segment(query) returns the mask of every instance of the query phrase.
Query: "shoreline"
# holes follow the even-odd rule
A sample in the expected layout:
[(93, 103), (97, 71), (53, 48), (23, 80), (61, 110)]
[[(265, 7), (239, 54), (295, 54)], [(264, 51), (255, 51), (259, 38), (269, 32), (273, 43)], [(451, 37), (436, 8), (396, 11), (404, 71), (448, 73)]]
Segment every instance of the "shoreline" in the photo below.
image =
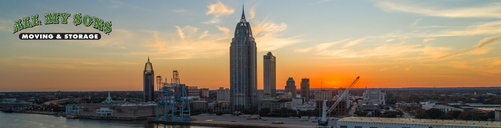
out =
[(209, 121), (195, 121), (181, 122), (161, 121), (148, 121), (148, 123), (156, 124), (173, 125), (188, 125), (201, 126), (220, 127), (230, 127), (249, 128), (261, 127), (274, 128), (292, 128), (290, 127), (297, 128), (313, 128), (317, 126), (309, 126), (297, 125), (277, 124), (267, 124), (253, 123), (233, 122)]

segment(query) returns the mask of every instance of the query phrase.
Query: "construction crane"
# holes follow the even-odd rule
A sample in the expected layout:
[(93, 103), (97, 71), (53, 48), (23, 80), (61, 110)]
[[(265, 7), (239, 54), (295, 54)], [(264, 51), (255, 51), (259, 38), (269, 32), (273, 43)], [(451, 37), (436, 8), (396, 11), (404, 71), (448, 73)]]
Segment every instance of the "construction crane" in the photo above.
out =
[(328, 121), (326, 115), (334, 110), (334, 109), (339, 103), (339, 102), (347, 96), (350, 89), (350, 88), (354, 86), (358, 80), (359, 80), (360, 76), (358, 76), (351, 85), (347, 88), (346, 89), (338, 98), (334, 104), (327, 110), (326, 109), (326, 100), (323, 101), (322, 116), (322, 118), (318, 120), (318, 124), (323, 126), (327, 126), (328, 125)]

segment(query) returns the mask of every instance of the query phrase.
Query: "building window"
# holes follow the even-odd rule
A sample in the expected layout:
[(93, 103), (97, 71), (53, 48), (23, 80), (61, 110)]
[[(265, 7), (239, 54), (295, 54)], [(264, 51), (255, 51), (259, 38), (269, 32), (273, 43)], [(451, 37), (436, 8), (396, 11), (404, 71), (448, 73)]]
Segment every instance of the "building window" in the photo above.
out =
[(356, 126), (353, 128), (362, 128), (362, 126)]
[(377, 127), (369, 127), (372, 128), (379, 128)]
[(340, 128), (347, 128), (347, 126), (345, 125), (341, 125)]

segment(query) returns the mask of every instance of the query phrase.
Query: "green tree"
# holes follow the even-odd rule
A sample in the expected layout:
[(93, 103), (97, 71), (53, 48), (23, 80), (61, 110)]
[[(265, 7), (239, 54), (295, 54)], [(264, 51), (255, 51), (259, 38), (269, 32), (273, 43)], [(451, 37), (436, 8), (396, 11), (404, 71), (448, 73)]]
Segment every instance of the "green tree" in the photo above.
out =
[(271, 110), (270, 108), (263, 108), (259, 111), (260, 115), (266, 115), (270, 114)]
[(430, 119), (430, 116), (425, 112), (424, 112), (417, 114), (415, 117), (415, 118), (420, 119)]
[(495, 113), (496, 112), (492, 111), (487, 114), (490, 119), (493, 120), (495, 119)]
[(454, 119), (454, 117), (450, 115), (445, 114), (441, 116), (437, 119), (446, 119), (450, 120)]
[(424, 111), (429, 115), (430, 119), (437, 119), (445, 113), (440, 110), (435, 108), (431, 108), (431, 109)]
[(462, 112), (458, 110), (452, 110), (454, 111), (450, 111), (446, 114), (450, 115), (455, 119), (459, 118), (458, 117)]

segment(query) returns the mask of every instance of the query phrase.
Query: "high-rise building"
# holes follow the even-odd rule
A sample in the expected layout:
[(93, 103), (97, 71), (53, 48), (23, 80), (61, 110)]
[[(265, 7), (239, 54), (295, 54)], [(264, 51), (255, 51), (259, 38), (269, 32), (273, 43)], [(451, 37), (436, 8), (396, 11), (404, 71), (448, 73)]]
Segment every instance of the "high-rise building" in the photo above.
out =
[(264, 55), (263, 66), (263, 77), (264, 84), (263, 82), (264, 95), (274, 97), (276, 96), (276, 57), (271, 54), (273, 53), (269, 52), (268, 51), (267, 55)]
[(220, 87), (218, 91), (217, 89), (217, 101), (230, 101), (230, 89), (226, 88), (226, 90), (224, 87)]
[(149, 58), (148, 56), (148, 60), (145, 66), (143, 74), (143, 101), (147, 102), (150, 101), (154, 101), (154, 82), (155, 80), (153, 68)]
[(295, 82), (292, 77), (289, 77), (286, 83), (285, 90), (285, 92), (290, 92), (290, 93), (292, 97), (292, 98), (296, 98), (296, 89)]
[(243, 110), (257, 110), (257, 98), (256, 94), (257, 88), (257, 61), (256, 54), (257, 50), (256, 43), (252, 34), (250, 23), (246, 21), (244, 11), (242, 11), (242, 15), (239, 23), (237, 23), (234, 35), (234, 39), (233, 37), (230, 48), (230, 91), (231, 98), (230, 102), (232, 111)]
[(310, 98), (310, 85), (309, 78), (303, 78), (301, 82), (301, 88), (300, 93), (301, 91), (301, 96), (304, 100), (304, 102), (308, 102)]

